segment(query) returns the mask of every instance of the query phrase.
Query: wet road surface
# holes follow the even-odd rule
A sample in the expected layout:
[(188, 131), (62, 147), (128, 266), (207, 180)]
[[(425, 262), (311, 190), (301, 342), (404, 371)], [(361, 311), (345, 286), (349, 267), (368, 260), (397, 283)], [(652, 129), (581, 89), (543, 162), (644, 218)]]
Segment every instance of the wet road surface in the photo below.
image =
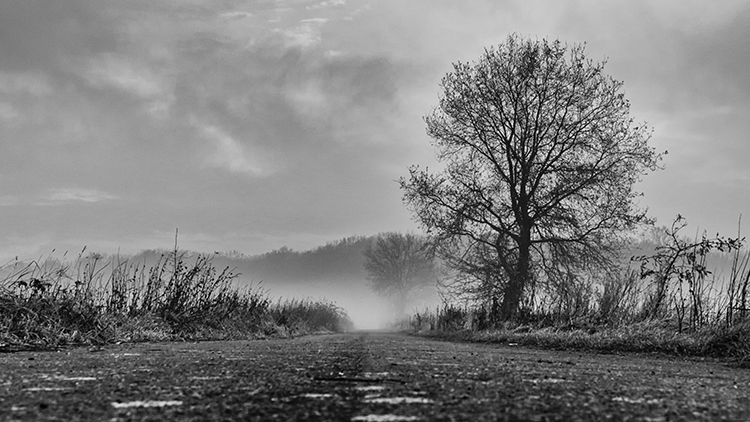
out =
[(450, 343), (396, 334), (376, 333), (352, 333), (277, 340), (189, 343), (154, 343), (113, 345), (96, 350), (81, 348), (52, 352), (24, 352), (0, 354), (0, 420), (99, 420), (103, 421), (220, 420), (423, 421), (515, 421), (624, 420), (639, 421), (720, 420), (750, 421), (750, 370), (732, 368), (719, 363), (628, 355), (624, 356), (535, 350), (509, 346)]

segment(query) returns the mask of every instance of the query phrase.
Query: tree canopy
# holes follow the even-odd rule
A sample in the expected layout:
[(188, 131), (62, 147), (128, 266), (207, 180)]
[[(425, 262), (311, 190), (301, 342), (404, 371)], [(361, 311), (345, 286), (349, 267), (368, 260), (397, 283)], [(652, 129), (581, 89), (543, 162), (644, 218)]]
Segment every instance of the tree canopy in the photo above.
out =
[(501, 300), (500, 312), (504, 318), (512, 318), (526, 299), (532, 297), (540, 284), (564, 283), (582, 275), (582, 271), (611, 262), (611, 254), (621, 234), (646, 220), (646, 212), (638, 207), (634, 185), (648, 170), (657, 170), (660, 157), (648, 144), (651, 131), (645, 124), (635, 124), (629, 113), (629, 103), (622, 92), (622, 83), (604, 74), (604, 65), (585, 58), (584, 46), (526, 39), (513, 35), (495, 48), (489, 49), (474, 63), (454, 63), (453, 70), (442, 79), (439, 105), (424, 118), (442, 167), (439, 172), (412, 166), (409, 177), (400, 179), (405, 202), (427, 233), (435, 236), (443, 259), (460, 274), (456, 280), (462, 288), (488, 299)]
[(405, 234), (391, 232), (378, 235), (373, 242), (365, 251), (365, 267), (373, 290), (394, 300), (394, 307), (399, 315), (403, 314), (407, 305), (422, 288), (434, 282), (435, 275), (434, 254), (431, 246), (424, 237), (409, 233)]

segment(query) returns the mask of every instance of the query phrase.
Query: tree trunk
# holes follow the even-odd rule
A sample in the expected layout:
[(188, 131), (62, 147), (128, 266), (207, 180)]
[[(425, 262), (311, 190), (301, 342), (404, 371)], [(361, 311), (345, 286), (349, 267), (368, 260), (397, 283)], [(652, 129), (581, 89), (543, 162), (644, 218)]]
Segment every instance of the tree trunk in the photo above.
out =
[(501, 307), (501, 317), (505, 320), (510, 320), (515, 318), (519, 309), (525, 287), (530, 276), (530, 258), (531, 236), (530, 230), (522, 230), (518, 246), (518, 258), (514, 274), (510, 274), (510, 276), (504, 290), (503, 299)]

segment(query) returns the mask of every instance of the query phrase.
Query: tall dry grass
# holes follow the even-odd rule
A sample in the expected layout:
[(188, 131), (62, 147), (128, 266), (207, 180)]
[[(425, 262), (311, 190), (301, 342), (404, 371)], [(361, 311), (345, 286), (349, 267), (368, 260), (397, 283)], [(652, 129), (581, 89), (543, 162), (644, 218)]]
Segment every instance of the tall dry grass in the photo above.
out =
[(85, 248), (71, 263), (65, 254), (60, 259), (49, 256), (29, 261), (15, 260), (0, 266), (0, 349), (27, 347), (55, 347), (71, 344), (101, 344), (122, 341), (189, 339), (243, 338), (273, 335), (290, 335), (321, 330), (342, 331), (351, 328), (351, 322), (345, 313), (333, 304), (308, 300), (281, 301), (273, 302), (260, 287), (240, 289), (236, 281), (238, 277), (230, 268), (216, 269), (210, 255), (192, 256), (177, 249), (162, 254), (155, 263), (132, 262), (115, 257), (108, 260), (95, 253), (86, 254)]

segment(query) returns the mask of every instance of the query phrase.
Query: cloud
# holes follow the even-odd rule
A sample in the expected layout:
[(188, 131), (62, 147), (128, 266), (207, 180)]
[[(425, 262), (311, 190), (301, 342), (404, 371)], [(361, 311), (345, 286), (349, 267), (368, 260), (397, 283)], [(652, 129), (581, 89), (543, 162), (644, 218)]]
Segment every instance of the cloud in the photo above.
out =
[(251, 18), (254, 16), (253, 14), (245, 11), (233, 11), (229, 12), (226, 12), (219, 15), (223, 18), (233, 20), (240, 20), (244, 19)]
[(45, 76), (36, 72), (23, 72), (17, 73), (0, 71), (0, 95), (3, 100), (0, 103), (0, 118), (8, 125), (14, 127), (28, 121), (29, 117), (27, 111), (27, 106), (53, 94), (53, 89), (48, 80)]
[(315, 25), (309, 24), (304, 24), (295, 28), (283, 30), (278, 28), (277, 32), (283, 35), (285, 39), (285, 44), (287, 48), (299, 47), (303, 49), (312, 47), (320, 43), (321, 39), (319, 30)]
[[(241, 249), (248, 238), (263, 252), (259, 239), (290, 242), (413, 227), (395, 181), (410, 164), (434, 165), (434, 153), (420, 118), (438, 103), (439, 81), (455, 61), (476, 60), (483, 48), (501, 42), (510, 33), (588, 43), (587, 51), (594, 60), (610, 57), (606, 71), (624, 82), (634, 117), (656, 125), (654, 146), (671, 151), (666, 163), (687, 190), (692, 181), (747, 180), (743, 159), (750, 155), (745, 137), (750, 90), (746, 39), (750, 37), (747, 1), (726, 0), (721, 7), (701, 2), (618, 0), (606, 3), (586, 0), (546, 4), (514, 0), (457, 2), (451, 0), (303, 1), (286, 2), (98, 0), (0, 2), (0, 159), (3, 214), (0, 231), (23, 237), (37, 229), (52, 240), (98, 238), (100, 243), (145, 241), (156, 232), (205, 233), (216, 250)], [(83, 205), (74, 207), (34, 207), (39, 203)]]
[(76, 188), (61, 188), (57, 189), (53, 189), (43, 204), (45, 205), (75, 202), (93, 203), (118, 199), (118, 197), (107, 193), (92, 189)]
[(18, 198), (18, 197), (10, 195), (2, 195), (4, 196), (0, 196), (0, 207), (4, 207), (18, 205), (20, 202)]
[(333, 6), (342, 6), (346, 4), (346, 0), (327, 0), (313, 5), (307, 6), (308, 9), (314, 9), (325, 8)]
[(92, 0), (72, 0), (64, 2), (49, 2), (42, 0), (28, 0), (21, 2), (3, 2), (0, 6), (0, 55), (3, 59), (0, 63), (0, 71), (24, 72), (30, 69), (40, 70), (62, 78), (70, 66), (74, 66), (78, 59), (91, 55), (114, 50), (120, 42), (119, 36), (114, 30), (118, 25), (113, 22), (112, 10), (102, 6), (107, 2), (111, 6), (116, 3)]
[(306, 24), (308, 23), (321, 25), (324, 24), (330, 20), (327, 18), (306, 18), (308, 19), (303, 19), (298, 22)]
[(212, 126), (206, 126), (202, 128), (205, 135), (213, 143), (212, 147), (213, 151), (208, 154), (207, 161), (209, 165), (221, 168), (225, 168), (231, 172), (256, 176), (267, 175), (269, 170), (260, 166), (258, 160), (250, 156), (245, 147), (219, 128)]
[(144, 66), (138, 64), (122, 56), (119, 57), (113, 54), (105, 54), (91, 60), (86, 76), (90, 83), (95, 86), (110, 85), (123, 91), (137, 96), (146, 99), (162, 94), (164, 82), (160, 80)]
[(89, 65), (84, 74), (86, 79), (92, 86), (103, 89), (113, 88), (129, 96), (134, 96), (144, 102), (141, 106), (152, 116), (156, 118), (164, 118), (168, 117), (171, 106), (174, 101), (174, 96), (172, 91), (173, 85), (171, 78), (166, 78), (158, 75), (146, 65), (138, 62), (138, 60), (121, 55), (106, 53), (91, 59)]
[(313, 118), (318, 118), (329, 115), (330, 112), (328, 100), (329, 96), (324, 91), (319, 80), (312, 79), (307, 79), (296, 85), (289, 87), (286, 91), (286, 96), (288, 100), (297, 111), (301, 115)]
[[(180, 227), (181, 232), (210, 234), (215, 249), (241, 248), (245, 238), (328, 239), (355, 233), (378, 231), (377, 222), (403, 210), (394, 180), (413, 154), (405, 141), (414, 138), (401, 122), (406, 117), (399, 88), (411, 79), (409, 64), (340, 43), (336, 32), (342, 15), (352, 15), (343, 4), (331, 16), (320, 9), (307, 12), (304, 6), (281, 12), (260, 5), (245, 13), (233, 5), (206, 4), (199, 8), (176, 5), (173, 11), (150, 2), (98, 3), (81, 3), (79, 12), (61, 11), (63, 18), (78, 23), (86, 34), (113, 42), (75, 45), (78, 30), (39, 28), (48, 45), (30, 39), (33, 54), (17, 60), (21, 67), (0, 72), (12, 76), (0, 80), (0, 89), (8, 89), (6, 116), (21, 123), (0, 125), (1, 169), (14, 174), (15, 184), (5, 194), (30, 198), (6, 210), (0, 229), (19, 235), (35, 230), (49, 234), (50, 241), (97, 239), (98, 244), (148, 238), (152, 234)], [(220, 246), (230, 233), (235, 235), (234, 245)], [(424, 134), (418, 115), (413, 117), (419, 135)], [(33, 207), (39, 205), (80, 205), (75, 207)], [(87, 185), (89, 179), (98, 181), (94, 189)], [(34, 14), (27, 10), (24, 19), (34, 19)], [(397, 153), (396, 163), (387, 156)], [(358, 228), (363, 219), (368, 229)], [(278, 16), (276, 24), (265, 22)]]
[(1, 119), (11, 124), (18, 120), (21, 116), (19, 111), (12, 105), (8, 103), (0, 102), (0, 119)]
[(32, 72), (10, 73), (6, 73), (0, 72), (0, 91), (7, 95), (28, 93), (34, 96), (38, 97), (50, 94), (52, 90), (47, 77), (42, 74)]

